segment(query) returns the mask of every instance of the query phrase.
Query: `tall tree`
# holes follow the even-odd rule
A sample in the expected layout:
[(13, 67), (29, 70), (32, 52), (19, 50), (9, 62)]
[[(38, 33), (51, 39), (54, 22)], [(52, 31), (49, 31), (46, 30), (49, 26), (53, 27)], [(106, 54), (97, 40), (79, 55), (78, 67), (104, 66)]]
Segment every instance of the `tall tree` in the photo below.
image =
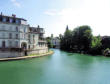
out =
[(74, 49), (74, 45), (76, 47), (79, 52), (83, 51), (87, 52), (86, 51), (90, 49), (90, 47), (92, 39), (92, 31), (90, 27), (88, 26), (82, 26), (75, 28), (73, 31), (72, 38), (73, 36), (72, 40), (73, 39), (72, 41), (76, 41), (71, 43), (74, 43), (72, 44)]
[(65, 31), (64, 34), (64, 35), (61, 40), (61, 49), (66, 50), (68, 50), (69, 51), (71, 47), (71, 29), (70, 31), (68, 26), (67, 26)]

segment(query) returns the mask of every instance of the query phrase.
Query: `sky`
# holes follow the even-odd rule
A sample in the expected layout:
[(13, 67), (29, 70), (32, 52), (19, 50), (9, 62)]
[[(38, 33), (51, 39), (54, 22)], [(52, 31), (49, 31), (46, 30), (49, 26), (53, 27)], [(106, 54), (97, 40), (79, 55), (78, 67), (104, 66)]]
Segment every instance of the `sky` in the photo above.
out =
[(22, 18), (27, 19), (29, 25), (37, 27), (39, 25), (45, 29), (45, 36), (49, 36), (52, 34), (54, 34), (54, 36), (58, 36), (59, 34), (63, 34), (65, 30), (67, 25), (68, 25), (71, 30), (72, 30), (77, 27), (83, 25), (89, 25), (92, 29), (93, 34), (96, 35), (102, 35), (100, 36), (106, 35), (110, 35), (110, 0), (1, 0), (0, 3), (0, 12), (1, 12), (5, 15), (17, 14), (16, 15), (17, 17), (21, 17)]

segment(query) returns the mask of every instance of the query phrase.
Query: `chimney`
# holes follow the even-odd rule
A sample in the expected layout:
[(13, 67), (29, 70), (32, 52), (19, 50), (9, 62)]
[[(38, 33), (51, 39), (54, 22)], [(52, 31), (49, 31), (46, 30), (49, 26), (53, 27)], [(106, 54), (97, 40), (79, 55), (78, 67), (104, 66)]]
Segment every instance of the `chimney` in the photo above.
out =
[(1, 11), (1, 15), (4, 15), (2, 13)]
[(17, 16), (14, 14), (11, 15), (15, 18)]

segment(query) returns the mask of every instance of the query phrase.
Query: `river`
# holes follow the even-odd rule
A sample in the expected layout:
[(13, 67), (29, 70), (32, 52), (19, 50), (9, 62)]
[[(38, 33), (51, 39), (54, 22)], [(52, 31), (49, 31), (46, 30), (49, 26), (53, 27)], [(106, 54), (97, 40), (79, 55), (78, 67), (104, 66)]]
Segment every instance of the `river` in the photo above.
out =
[(57, 49), (54, 49), (54, 53), (55, 52), (53, 55), (37, 58), (24, 60), (12, 61), (0, 62), (0, 84), (110, 84), (110, 58), (105, 57), (101, 56), (97, 56), (97, 57), (80, 54), (66, 53), (68, 52), (61, 51)]

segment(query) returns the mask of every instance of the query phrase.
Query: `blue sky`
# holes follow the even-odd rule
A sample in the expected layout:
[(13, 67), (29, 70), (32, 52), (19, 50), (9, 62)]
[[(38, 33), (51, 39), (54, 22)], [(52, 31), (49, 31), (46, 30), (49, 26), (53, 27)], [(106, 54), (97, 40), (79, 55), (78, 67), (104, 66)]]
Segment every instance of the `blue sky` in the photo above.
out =
[(0, 3), (0, 11), (4, 13), (3, 14), (7, 15), (16, 14), (18, 18), (19, 17), (22, 17), (28, 20), (28, 24), (32, 25), (30, 26), (35, 26), (40, 25), (40, 26), (45, 28), (46, 34), (44, 35), (48, 36), (53, 33), (56, 36), (60, 35), (59, 34), (64, 32), (67, 24), (69, 25), (70, 29), (73, 29), (78, 26), (83, 25), (87, 25), (91, 26), (94, 35), (110, 35), (110, 31), (109, 33), (110, 27), (110, 0), (1, 0)]

